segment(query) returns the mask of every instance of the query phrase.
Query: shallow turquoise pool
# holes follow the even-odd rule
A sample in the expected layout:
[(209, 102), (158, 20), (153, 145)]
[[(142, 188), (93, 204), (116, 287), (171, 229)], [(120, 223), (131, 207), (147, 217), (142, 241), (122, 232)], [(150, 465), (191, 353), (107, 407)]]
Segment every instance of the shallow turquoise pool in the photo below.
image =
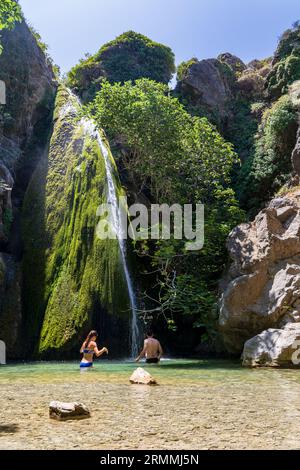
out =
[[(220, 360), (178, 360), (163, 360), (160, 366), (140, 364), (124, 361), (96, 360), (94, 369), (80, 373), (78, 362), (44, 362), (24, 364), (13, 364), (0, 367), (0, 449), (153, 449), (289, 449), (300, 448), (300, 370), (259, 369), (253, 370), (242, 368), (239, 362)], [(91, 409), (91, 418), (83, 421), (60, 423), (50, 420), (47, 412), (50, 400), (83, 401)], [(137, 366), (142, 366), (154, 376), (159, 383), (158, 387), (130, 385), (129, 377)]]

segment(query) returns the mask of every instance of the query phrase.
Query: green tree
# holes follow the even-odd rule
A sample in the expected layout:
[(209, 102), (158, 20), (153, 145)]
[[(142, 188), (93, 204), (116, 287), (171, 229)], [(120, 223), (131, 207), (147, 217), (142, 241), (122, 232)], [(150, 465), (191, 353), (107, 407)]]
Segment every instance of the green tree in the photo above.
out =
[(155, 294), (150, 296), (155, 306), (149, 310), (164, 315), (172, 328), (176, 322), (176, 315), (189, 314), (197, 327), (205, 323), (208, 332), (215, 331), (215, 309), (217, 280), (226, 262), (226, 254), (225, 241), (231, 229), (243, 219), (243, 213), (238, 207), (233, 191), (229, 188), (231, 167), (237, 162), (237, 157), (230, 144), (225, 141), (206, 118), (191, 117), (177, 99), (170, 96), (167, 85), (144, 79), (133, 82), (111, 84), (107, 81), (103, 82), (101, 90), (86, 110), (108, 134), (111, 140), (117, 141), (123, 147), (121, 166), (125, 168), (138, 193), (144, 193), (154, 203), (206, 203), (205, 231), (206, 235), (204, 248), (196, 252), (187, 252), (184, 241), (180, 240), (141, 241), (135, 244), (136, 253), (146, 262), (149, 270), (157, 272)]
[(135, 84), (127, 81), (123, 86), (119, 83), (114, 84), (104, 81), (101, 90), (97, 95), (94, 102), (87, 107), (88, 111), (107, 132), (112, 137), (119, 137), (129, 150), (124, 163), (129, 173), (133, 174), (136, 184), (142, 189), (148, 188), (155, 201), (174, 202), (193, 202), (210, 199), (213, 192), (220, 184), (224, 185), (230, 182), (230, 172), (233, 164), (237, 159), (231, 145), (224, 140), (206, 118), (193, 117), (187, 113), (178, 100), (169, 96), (169, 91), (166, 85), (145, 79), (140, 79)]
[[(21, 9), (19, 5), (13, 0), (1, 0), (0, 5), (0, 31), (7, 29), (10, 30), (14, 28), (16, 22), (20, 22), (22, 19)], [(2, 47), (0, 42), (0, 54), (2, 51)]]

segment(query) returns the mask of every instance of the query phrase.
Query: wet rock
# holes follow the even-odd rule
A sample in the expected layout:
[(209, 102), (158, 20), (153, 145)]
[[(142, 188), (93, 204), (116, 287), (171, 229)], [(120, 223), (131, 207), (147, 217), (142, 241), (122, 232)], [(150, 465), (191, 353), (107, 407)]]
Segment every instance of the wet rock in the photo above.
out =
[(285, 366), (299, 366), (300, 360), (300, 352), (297, 351), (300, 349), (300, 323), (291, 323), (280, 329), (269, 329), (250, 339), (245, 344), (242, 356), (242, 362), (243, 366), (250, 367), (268, 366), (272, 367)]
[(275, 198), (268, 207), (260, 212), (252, 223), (240, 225), (231, 232), (227, 244), (232, 263), (220, 285), (222, 292), (220, 307), (219, 325), (227, 350), (232, 353), (241, 353), (245, 342), (254, 336), (270, 328), (280, 328), (286, 323), (299, 321), (300, 314), (300, 211), (299, 192), (295, 191), (287, 197)]
[(75, 402), (73, 403), (65, 403), (56, 401), (52, 401), (49, 406), (49, 414), (50, 418), (55, 419), (61, 421), (65, 420), (78, 419), (84, 419), (90, 417), (90, 413), (88, 408), (84, 404)]
[(146, 371), (142, 368), (137, 368), (139, 369), (136, 369), (130, 378), (130, 382), (133, 384), (153, 385), (157, 385), (157, 383), (155, 379)]

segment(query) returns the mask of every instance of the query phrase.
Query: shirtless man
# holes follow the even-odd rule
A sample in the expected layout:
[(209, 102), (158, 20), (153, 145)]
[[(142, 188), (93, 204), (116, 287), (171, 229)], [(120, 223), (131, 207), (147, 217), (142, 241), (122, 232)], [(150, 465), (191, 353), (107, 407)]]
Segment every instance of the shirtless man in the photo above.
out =
[(155, 339), (152, 331), (149, 331), (146, 335), (147, 337), (144, 342), (144, 346), (143, 349), (139, 355), (136, 360), (136, 362), (139, 362), (141, 358), (145, 356), (146, 358), (146, 363), (151, 363), (155, 364), (159, 363), (161, 358), (163, 354), (163, 351), (160, 342), (156, 339)]

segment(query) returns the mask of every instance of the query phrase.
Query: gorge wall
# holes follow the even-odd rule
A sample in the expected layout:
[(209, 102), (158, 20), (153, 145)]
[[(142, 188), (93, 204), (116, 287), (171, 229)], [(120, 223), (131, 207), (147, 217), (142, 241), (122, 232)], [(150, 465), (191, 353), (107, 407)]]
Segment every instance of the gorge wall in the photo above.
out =
[(21, 222), (23, 199), (31, 176), (47, 147), (51, 126), (53, 105), (56, 88), (53, 72), (25, 22), (15, 25), (14, 30), (2, 32), (3, 51), (0, 57), (0, 79), (6, 84), (6, 105), (0, 106), (0, 267), (0, 326), (1, 336), (6, 342), (8, 355), (17, 357), (21, 354), (24, 343), (21, 339), (23, 318), (22, 303), (22, 269), (23, 247), (21, 232)]

